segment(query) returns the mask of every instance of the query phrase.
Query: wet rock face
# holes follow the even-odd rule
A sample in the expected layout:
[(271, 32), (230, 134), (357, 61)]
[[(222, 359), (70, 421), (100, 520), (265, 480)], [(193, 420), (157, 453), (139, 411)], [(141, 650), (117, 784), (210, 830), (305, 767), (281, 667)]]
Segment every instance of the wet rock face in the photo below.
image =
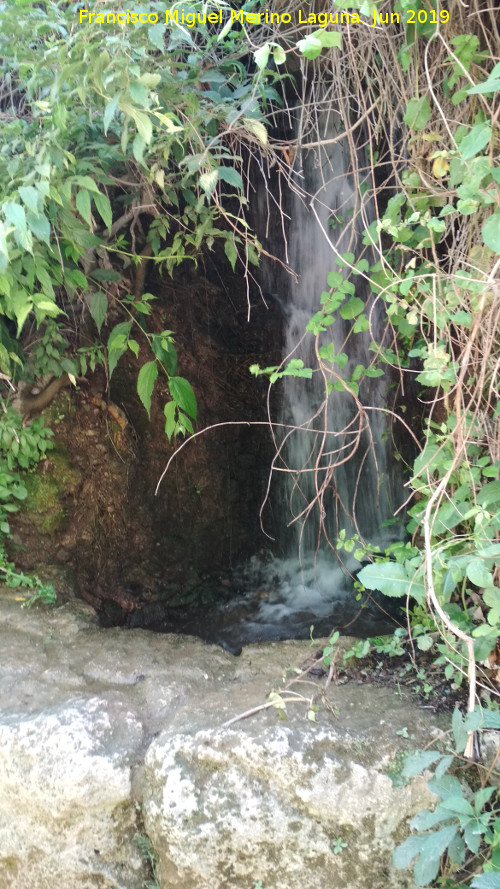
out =
[[(311, 654), (308, 642), (268, 643), (246, 647), (239, 659), (193, 638), (98, 627), (89, 611), (69, 605), (50, 611), (22, 611), (11, 590), (0, 594), (0, 889), (142, 889), (153, 877), (143, 850), (149, 841), (156, 858), (156, 876), (160, 889), (250, 889), (260, 880), (265, 887), (321, 889), (327, 885), (353, 889), (411, 889), (412, 875), (391, 868), (392, 847), (403, 838), (409, 817), (427, 803), (426, 785), (418, 781), (404, 788), (394, 788), (387, 772), (408, 746), (423, 746), (432, 734), (436, 718), (391, 690), (353, 683), (328, 687), (328, 698), (337, 715), (319, 704), (318, 723), (308, 722), (306, 703), (288, 704), (286, 722), (272, 708), (224, 727), (225, 721), (264, 703), (269, 691), (282, 689), (283, 670), (299, 665)], [(396, 733), (405, 727), (411, 741)]]

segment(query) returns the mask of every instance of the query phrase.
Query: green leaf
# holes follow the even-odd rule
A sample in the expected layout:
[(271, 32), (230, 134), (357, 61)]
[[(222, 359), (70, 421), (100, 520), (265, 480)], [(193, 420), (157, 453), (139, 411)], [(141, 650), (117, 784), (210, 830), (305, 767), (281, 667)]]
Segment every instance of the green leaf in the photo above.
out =
[(330, 342), (318, 348), (318, 354), (321, 359), (332, 362), (334, 359), (334, 346), (333, 342)]
[(33, 304), (31, 299), (23, 288), (19, 287), (12, 293), (9, 308), (13, 311), (17, 324), (17, 336), (19, 336), (25, 321), (32, 309)]
[(226, 166), (221, 166), (217, 168), (217, 172), (220, 178), (229, 184), (239, 189), (243, 190), (243, 182), (240, 174), (237, 170), (232, 167)]
[(153, 73), (145, 72), (139, 78), (141, 83), (148, 89), (155, 89), (161, 81), (161, 75), (157, 73)]
[(137, 341), (133, 339), (128, 339), (127, 344), (128, 349), (132, 351), (136, 358), (138, 358), (139, 354), (139, 345)]
[(297, 41), (296, 45), (300, 52), (309, 60), (313, 60), (319, 56), (323, 47), (322, 41), (310, 34), (303, 39)]
[(472, 158), (488, 145), (490, 141), (492, 133), (491, 127), (489, 123), (481, 123), (472, 127), (470, 131), (460, 142), (459, 148), (463, 161)]
[(369, 264), (368, 260), (362, 258), (355, 264), (355, 268), (357, 272), (364, 273), (368, 272), (370, 267)]
[[(122, 276), (116, 271), (112, 269), (96, 268), (89, 273), (92, 278), (96, 281), (116, 282), (122, 280)], [(82, 282), (78, 285), (86, 288), (86, 281), (84, 277)]]
[(168, 375), (175, 376), (177, 368), (177, 353), (174, 344), (166, 336), (158, 335), (153, 335), (151, 341), (152, 350), (155, 357), (162, 362)]
[(438, 780), (435, 778), (429, 781), (428, 784), (429, 789), (439, 797), (444, 798), (453, 794), (454, 795), (460, 794), (462, 790), (460, 782), (456, 777), (448, 774), (446, 774)]
[(211, 194), (215, 188), (219, 179), (219, 175), (217, 170), (212, 170), (212, 171), (205, 173), (200, 176), (199, 183), (200, 187), (208, 194)]
[(72, 179), (74, 183), (78, 184), (82, 188), (86, 189), (92, 193), (98, 193), (99, 189), (96, 182), (90, 176), (84, 175), (75, 175)]
[(152, 136), (153, 129), (151, 120), (148, 114), (120, 97), (119, 106), (123, 112), (133, 119), (136, 125), (138, 133), (144, 140), (146, 144), (150, 143)]
[(454, 795), (447, 797), (440, 803), (440, 808), (454, 813), (471, 816), (469, 817), (474, 817), (474, 810), (470, 803), (461, 795)]
[(469, 730), (484, 729), (491, 728), (496, 730), (500, 730), (500, 713), (489, 709), (476, 709), (473, 713), (467, 714), (465, 718), (465, 725)]
[(500, 481), (497, 480), (486, 484), (481, 488), (477, 495), (477, 504), (487, 507), (491, 504), (496, 504), (500, 503)]
[[(364, 314), (359, 315), (354, 324), (352, 329), (353, 333), (363, 332), (369, 330), (370, 325), (368, 317)], [(375, 376), (375, 373), (370, 375)]]
[(110, 379), (120, 357), (124, 354), (128, 347), (128, 339), (132, 322), (122, 322), (115, 326), (109, 335), (107, 347), (108, 351), (108, 368)]
[(330, 48), (332, 47), (340, 49), (342, 46), (342, 36), (340, 31), (328, 31), (324, 29), (319, 29), (312, 33), (312, 37), (320, 41), (323, 48)]
[(409, 866), (414, 858), (418, 855), (419, 857), (414, 869), (416, 885), (420, 887), (426, 886), (434, 880), (439, 871), (441, 857), (458, 832), (458, 828), (454, 824), (429, 834), (412, 835), (396, 848), (393, 854), (393, 865), (398, 868), (405, 868)]
[(192, 388), (189, 382), (184, 378), (176, 376), (172, 376), (169, 380), (169, 388), (171, 396), (178, 406), (187, 414), (195, 420), (197, 415), (197, 405), (195, 396)]
[(225, 253), (231, 265), (233, 272), (235, 271), (235, 265), (238, 255), (236, 247), (233, 238), (227, 238), (224, 242), (224, 247)]
[(291, 359), (285, 368), (281, 373), (281, 376), (288, 376), (301, 377), (309, 379), (312, 377), (312, 368), (304, 368), (304, 363), (302, 359)]
[(455, 758), (454, 754), (448, 754), (450, 755), (443, 756), (441, 760), (437, 765), (435, 771), (435, 777), (440, 778), (446, 773), (453, 763)]
[(270, 45), (267, 43), (254, 52), (254, 59), (257, 66), (260, 70), (266, 69), (270, 53)]
[(339, 311), (340, 316), (345, 320), (350, 320), (355, 318), (364, 308), (364, 302), (358, 297), (352, 296), (346, 303), (342, 305)]
[(33, 297), (34, 308), (46, 315), (50, 317), (56, 317), (64, 311), (58, 307), (55, 302), (39, 294), (34, 294)]
[(411, 128), (418, 131), (425, 128), (429, 120), (431, 111), (427, 96), (416, 98), (414, 98), (409, 101), (403, 119), (406, 124)]
[(182, 430), (189, 432), (190, 434), (194, 434), (194, 431), (192, 423), (188, 416), (181, 411), (178, 411), (178, 423)]
[(76, 196), (76, 208), (85, 221), (91, 226), (91, 200), (89, 192), (84, 189), (80, 189)]
[(23, 202), (32, 213), (37, 216), (41, 213), (43, 206), (43, 202), (39, 192), (34, 186), (20, 186), (18, 190), (21, 198)]
[(102, 325), (104, 321), (108, 307), (108, 301), (104, 291), (97, 291), (92, 294), (89, 300), (89, 311), (100, 333)]
[(486, 81), (477, 84), (469, 90), (469, 94), (480, 94), (482, 95), (494, 92), (500, 89), (500, 63), (497, 63), (490, 73)]
[(471, 889), (500, 889), (500, 873), (495, 873), (483, 873), (474, 878), (473, 882), (471, 884)]
[(436, 514), (432, 523), (432, 531), (433, 535), (446, 533), (462, 521), (465, 513), (468, 507), (468, 502), (464, 503), (451, 501), (445, 501)]
[(463, 751), (468, 739), (468, 733), (464, 725), (463, 717), (459, 709), (455, 707), (452, 717), (452, 728), (455, 744), (455, 751)]
[(415, 880), (418, 887), (425, 887), (435, 879), (440, 869), (441, 857), (458, 832), (458, 827), (451, 825), (440, 830), (424, 836), (424, 847), (420, 856), (414, 868)]
[(175, 431), (176, 423), (176, 410), (177, 406), (175, 401), (171, 401), (166, 403), (164, 407), (164, 414), (166, 419), (165, 426), (165, 432), (169, 440), (170, 440)]
[(406, 779), (421, 775), (423, 771), (427, 769), (436, 762), (442, 758), (442, 754), (439, 751), (433, 750), (427, 751), (420, 751), (415, 754), (408, 756), (405, 761), (402, 776)]
[(405, 868), (409, 866), (415, 857), (422, 852), (422, 837), (418, 835), (410, 835), (403, 843), (396, 847), (393, 854), (393, 863), (396, 868)]
[(487, 786), (477, 791), (474, 795), (474, 810), (476, 814), (479, 814), (484, 807), (489, 801), (492, 795), (497, 792), (497, 788), (492, 786)]
[(18, 203), (11, 202), (3, 204), (3, 211), (7, 220), (18, 229), (24, 231), (26, 230), (26, 214), (24, 208)]
[(127, 345), (127, 341), (131, 330), (132, 322), (121, 322), (114, 327), (110, 333), (107, 346), (109, 351), (122, 348), (126, 349)]
[(166, 24), (164, 23), (158, 23), (149, 28), (148, 33), (149, 40), (153, 46), (155, 46), (160, 52), (164, 52), (165, 48), (164, 36), (165, 32)]
[(130, 94), (136, 103), (140, 105), (145, 108), (147, 108), (149, 99), (148, 95), (148, 91), (144, 84), (139, 81), (132, 81), (129, 85), (129, 90)]
[[(346, 252), (341, 255), (341, 257), (336, 259), (336, 263), (340, 268), (348, 267), (354, 264), (355, 260), (355, 255), (351, 252)], [(346, 283), (343, 279), (339, 287), (345, 286)], [(329, 279), (329, 275), (327, 279)]]
[(500, 212), (497, 211), (486, 220), (482, 227), (482, 235), (484, 243), (497, 254), (500, 254)]
[(335, 287), (339, 287), (343, 282), (342, 274), (339, 272), (335, 272), (333, 271), (328, 273), (327, 278), (327, 282), (329, 287), (333, 288)]
[(133, 141), (132, 148), (133, 155), (136, 160), (141, 166), (145, 166), (144, 151), (146, 147), (146, 143), (140, 134), (136, 133)]
[(9, 353), (7, 349), (2, 342), (0, 345), (0, 371), (10, 377), (10, 369), (11, 371)]
[(429, 830), (437, 825), (450, 820), (449, 813), (444, 813), (438, 810), (438, 811), (421, 810), (411, 821), (410, 824), (411, 828), (415, 830), (422, 831)]
[(411, 595), (421, 602), (425, 597), (425, 590), (422, 584), (414, 580), (408, 574), (404, 566), (398, 562), (387, 561), (374, 563), (366, 566), (358, 572), (358, 578), (366, 588), (378, 590), (387, 596), (396, 597)]
[(112, 215), (111, 206), (108, 196), (100, 192), (94, 194), (93, 197), (96, 208), (104, 223), (107, 229), (110, 230), (112, 226)]
[(464, 215), (470, 215), (476, 212), (479, 206), (479, 201), (471, 198), (465, 199), (459, 199), (457, 202), (457, 210)]
[(143, 365), (139, 371), (137, 383), (137, 392), (150, 418), (151, 398), (155, 382), (158, 374), (158, 370), (156, 361), (150, 361)]
[(50, 223), (46, 216), (40, 215), (35, 216), (32, 212), (28, 212), (26, 219), (28, 227), (35, 237), (44, 242), (45, 244), (50, 245), (50, 240), (51, 230)]
[(256, 137), (263, 146), (267, 146), (268, 142), (268, 135), (266, 127), (260, 121), (246, 117), (241, 120), (247, 130)]
[(108, 103), (106, 106), (103, 117), (104, 130), (104, 134), (106, 135), (111, 121), (113, 118), (117, 110), (120, 97), (118, 92)]
[(480, 588), (493, 587), (493, 575), (487, 568), (482, 559), (473, 559), (467, 564), (466, 571), (466, 575), (470, 581)]

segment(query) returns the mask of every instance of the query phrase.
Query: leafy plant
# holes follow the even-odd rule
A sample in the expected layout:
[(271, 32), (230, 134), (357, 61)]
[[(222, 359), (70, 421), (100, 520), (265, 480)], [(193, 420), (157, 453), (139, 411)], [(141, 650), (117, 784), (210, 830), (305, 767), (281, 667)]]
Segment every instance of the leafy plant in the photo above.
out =
[[(66, 318), (73, 318), (77, 305), (90, 313), (99, 333), (109, 323), (106, 358), (110, 378), (120, 357), (131, 351), (139, 361), (137, 392), (148, 414), (158, 372), (166, 373), (171, 400), (165, 407), (165, 428), (168, 436), (193, 432), (197, 406), (190, 383), (176, 372), (177, 357), (171, 330), (147, 329), (153, 296), (142, 293), (145, 267), (150, 258), (169, 273), (186, 260), (196, 264), (202, 250), (220, 242), (234, 271), (237, 261), (243, 270), (258, 262), (260, 246), (241, 215), (246, 203), (239, 145), (266, 149), (268, 138), (264, 117), (269, 101), (280, 101), (273, 84), (281, 79), (277, 73), (250, 72), (240, 59), (247, 51), (245, 27), (231, 22), (219, 32), (195, 13), (206, 10), (201, 0), (192, 3), (193, 28), (166, 22), (164, 9), (157, 0), (149, 7), (149, 20), (121, 30), (117, 41), (114, 13), (87, 13), (53, 0), (44, 4), (8, 0), (1, 6), (0, 79), (9, 98), (9, 109), (2, 117), (0, 160), (0, 318), (16, 325), (18, 339), (29, 323), (44, 324), (44, 332), (29, 354), (35, 375), (85, 372), (103, 360), (103, 350), (77, 341), (74, 357), (67, 354)], [(3, 341), (0, 345), (1, 372), (11, 375), (23, 359)], [(124, 262), (137, 269), (127, 293), (123, 273)], [(261, 3), (247, 2), (245, 16)], [(153, 354), (144, 360), (144, 340)]]
[[(368, 426), (363, 394), (371, 377), (400, 375), (401, 385), (413, 393), (400, 408), (407, 410), (413, 400), (427, 416), (421, 429), (414, 416), (404, 425), (421, 452), (409, 463), (407, 537), (382, 551), (341, 528), (329, 546), (361, 562), (354, 590), (375, 590), (406, 603), (412, 640), (422, 651), (430, 651), (445, 677), (456, 685), (469, 678), (467, 730), (458, 732), (458, 717), (454, 716), (454, 732), (469, 759), (474, 758), (476, 668), (490, 654), (500, 633), (500, 601), (498, 593), (500, 510), (497, 383), (499, 320), (494, 281), (500, 259), (500, 175), (496, 102), (500, 85), (500, 65), (486, 48), (472, 14), (467, 21), (470, 33), (448, 12), (438, 21), (421, 9), (417, 16), (408, 0), (399, 0), (394, 7), (404, 26), (397, 50), (398, 66), (389, 94), (383, 89), (381, 61), (374, 53), (369, 59), (379, 78), (366, 77), (367, 62), (352, 50), (349, 63), (355, 68), (354, 93), (362, 80), (371, 107), (388, 109), (391, 122), (404, 121), (402, 140), (409, 160), (405, 165), (375, 137), (368, 136), (372, 179), (376, 184), (378, 152), (382, 149), (391, 172), (389, 200), (364, 231), (362, 253), (341, 252), (330, 238), (337, 260), (305, 333), (314, 338), (317, 363), (307, 368), (290, 363), (262, 369), (253, 365), (252, 374), (267, 374), (273, 384), (286, 374), (323, 378), (322, 426), (328, 428), (328, 400), (334, 389), (349, 397), (360, 426)], [(489, 867), (487, 849), (497, 847), (495, 789), (465, 787), (448, 771), (452, 760), (434, 751), (434, 761), (425, 752), (422, 761), (437, 763), (433, 786), (440, 798), (435, 813), (422, 814), (412, 823), (420, 831), (399, 848), (395, 859), (405, 866), (415, 858), (418, 886), (437, 879), (445, 853), (455, 869), (462, 867), (466, 851), (477, 869)], [(384, 310), (389, 336), (372, 336), (370, 361), (354, 366), (349, 360), (353, 339), (369, 334), (374, 306)], [(327, 471), (317, 472), (315, 500), (321, 513), (325, 491), (336, 483), (334, 460)], [(378, 14), (380, 4), (345, 0), (341, 8), (360, 10), (362, 16)], [(486, 871), (475, 877), (472, 886), (498, 886), (498, 875)], [(377, 645), (388, 653), (404, 650), (403, 636), (395, 636), (392, 642)], [(355, 287), (360, 275), (372, 291), (367, 301)], [(341, 326), (346, 335), (340, 348), (328, 332)], [(369, 653), (374, 640), (356, 643), (351, 653)], [(323, 50), (312, 39), (305, 42), (309, 59)], [(359, 181), (363, 177), (354, 151), (350, 158)], [(372, 197), (380, 209), (383, 199), (374, 185)], [(381, 110), (376, 118), (381, 132), (386, 128)], [(343, 124), (352, 135), (350, 116), (344, 113)], [(315, 94), (320, 94), (321, 82), (318, 74)], [(343, 84), (350, 67), (342, 66)]]
[(2, 546), (0, 546), (0, 571), (3, 577), (3, 581), (7, 587), (24, 591), (34, 591), (32, 595), (27, 599), (23, 596), (19, 597), (19, 600), (24, 600), (22, 607), (29, 608), (36, 604), (41, 604), (49, 606), (56, 604), (57, 596), (52, 584), (44, 584), (36, 574), (26, 575), (16, 569), (13, 563), (9, 561)]
[[(394, 852), (393, 860), (396, 867), (406, 868), (415, 859), (414, 872), (416, 885), (422, 888), (435, 880), (439, 872), (443, 855), (447, 854), (451, 868), (458, 869), (464, 864), (467, 850), (475, 856), (479, 855), (481, 844), (485, 843), (496, 850), (500, 842), (499, 828), (500, 824), (499, 811), (496, 807), (498, 791), (495, 786), (482, 786), (475, 791), (464, 779), (460, 780), (449, 771), (454, 761), (454, 754), (443, 754), (436, 750), (426, 750), (413, 754), (407, 758), (402, 773), (403, 778), (410, 779), (433, 766), (434, 775), (427, 783), (429, 788), (439, 799), (433, 811), (423, 810), (412, 819), (409, 827), (418, 832), (408, 837)], [(462, 748), (468, 732), (486, 728), (496, 728), (500, 726), (498, 714), (476, 711), (464, 719), (456, 708), (453, 715), (453, 729), (456, 753)], [(496, 851), (490, 861), (490, 866), (496, 867), (500, 860)]]
[(42, 418), (36, 420), (29, 426), (23, 426), (22, 417), (14, 410), (4, 406), (0, 413), (0, 533), (9, 534), (8, 515), (19, 510), (19, 505), (27, 496), (27, 490), (23, 480), (22, 472), (35, 466), (53, 446), (51, 439), (53, 435), (52, 431), (46, 428)]

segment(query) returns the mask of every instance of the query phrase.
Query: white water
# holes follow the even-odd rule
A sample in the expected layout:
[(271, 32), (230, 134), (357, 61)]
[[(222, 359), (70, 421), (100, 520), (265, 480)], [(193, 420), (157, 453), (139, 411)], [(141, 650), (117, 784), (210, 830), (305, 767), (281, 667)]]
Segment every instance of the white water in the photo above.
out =
[[(300, 552), (306, 557), (322, 548), (321, 539), (326, 534), (334, 546), (340, 529), (345, 528), (348, 537), (357, 532), (368, 542), (384, 543), (389, 538), (381, 525), (394, 515), (394, 471), (387, 415), (377, 410), (370, 410), (360, 416), (354, 400), (347, 392), (330, 392), (327, 409), (322, 407), (325, 397), (324, 381), (318, 372), (312, 381), (288, 377), (284, 379), (282, 421), (296, 426), (284, 450), (285, 461), (293, 473), (288, 487), (290, 520), (296, 519), (296, 534), (289, 537), (286, 548), (289, 553), (300, 544)], [(323, 153), (320, 159), (313, 151), (303, 153), (302, 180), (309, 194), (317, 195), (314, 201), (315, 214), (295, 193), (291, 210), (290, 259), (299, 280), (285, 282), (286, 325), (285, 356), (302, 359), (306, 367), (317, 368), (313, 333), (304, 333), (308, 321), (320, 307), (320, 293), (328, 289), (327, 276), (330, 271), (338, 271), (337, 254), (349, 250), (359, 260), (363, 250), (361, 239), (364, 224), (359, 214), (352, 224), (352, 209), (356, 203), (346, 139), (331, 146), (329, 156)], [(335, 322), (321, 335), (320, 346), (333, 341), (335, 355), (345, 351), (349, 360), (344, 370), (334, 367), (348, 381), (356, 365), (368, 365), (374, 357), (368, 348), (371, 340), (379, 341), (384, 332), (378, 305), (370, 302), (370, 294), (363, 276), (349, 278), (356, 286), (356, 295), (364, 300), (371, 327), (364, 333), (353, 334), (345, 344), (351, 325), (337, 314)], [(360, 387), (359, 400), (370, 408), (385, 408), (387, 403), (387, 380), (383, 378), (365, 378)], [(314, 499), (317, 488), (331, 476), (330, 487), (324, 498), (303, 518), (299, 517)], [(338, 135), (335, 118), (331, 113), (323, 134), (326, 140)], [(344, 225), (328, 227), (332, 214), (348, 219)], [(365, 431), (356, 446), (358, 431), (364, 427)]]
[[(335, 551), (339, 531), (384, 548), (401, 533), (401, 522), (386, 527), (403, 500), (402, 484), (393, 455), (388, 417), (382, 410), (367, 410), (360, 419), (353, 397), (345, 392), (330, 392), (326, 409), (324, 382), (319, 372), (310, 379), (287, 377), (282, 381), (283, 401), (280, 422), (296, 427), (295, 431), (282, 433), (282, 449), (276, 463), (274, 495), (283, 529), (278, 531), (286, 557), (272, 560), (266, 566), (256, 560), (248, 575), (249, 596), (255, 595), (259, 582), (270, 590), (259, 602), (254, 620), (247, 621), (246, 632), (253, 638), (272, 638), (272, 627), (279, 628), (281, 637), (308, 630), (308, 620), (323, 625), (346, 625), (359, 610), (353, 589), (353, 573), (361, 566), (350, 554)], [(264, 289), (275, 294), (283, 310), (285, 329), (284, 359), (301, 358), (305, 367), (317, 368), (314, 334), (305, 332), (307, 323), (320, 307), (320, 294), (327, 289), (327, 273), (337, 270), (336, 255), (350, 250), (358, 261), (362, 252), (362, 232), (371, 219), (351, 216), (356, 200), (346, 140), (341, 140), (319, 155), (307, 150), (295, 162), (297, 182), (314, 198), (314, 210), (296, 193), (292, 198), (288, 236), (289, 261), (298, 278), (296, 282), (276, 264), (264, 268)], [(349, 362), (340, 374), (348, 380), (357, 364), (368, 366), (374, 357), (369, 348), (370, 340), (381, 341), (384, 323), (361, 275), (349, 279), (356, 285), (356, 295), (365, 301), (371, 330), (353, 335), (343, 344), (352, 323), (338, 317), (321, 337), (320, 346), (333, 341), (335, 354), (345, 350)], [(359, 396), (361, 403), (370, 408), (386, 408), (388, 380), (384, 377), (362, 380)], [(322, 137), (327, 140), (338, 135), (338, 125), (333, 112), (324, 123)], [(332, 215), (346, 219), (345, 225), (328, 226)], [(316, 495), (325, 479), (329, 485), (319, 500)], [(361, 424), (364, 429), (357, 446), (353, 446)]]

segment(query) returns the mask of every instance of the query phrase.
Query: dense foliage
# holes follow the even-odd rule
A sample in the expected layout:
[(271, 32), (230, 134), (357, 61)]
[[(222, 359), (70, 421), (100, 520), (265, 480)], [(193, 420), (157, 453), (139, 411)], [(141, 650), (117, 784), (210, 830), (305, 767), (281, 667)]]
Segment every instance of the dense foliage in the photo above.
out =
[[(324, 429), (328, 428), (328, 398), (334, 388), (351, 394), (358, 415), (356, 428), (368, 428), (370, 420), (362, 394), (364, 381), (389, 369), (398, 371), (403, 389), (415, 391), (422, 406), (423, 428), (407, 430), (420, 436), (421, 450), (410, 469), (407, 538), (382, 553), (358, 536), (347, 540), (344, 531), (330, 544), (362, 561), (372, 561), (358, 572), (358, 589), (378, 590), (390, 597), (406, 596), (409, 632), (397, 631), (391, 651), (398, 655), (415, 647), (430, 654), (456, 688), (467, 676), (470, 700), (465, 718), (456, 710), (453, 721), (453, 742), (444, 754), (434, 750), (419, 754), (408, 764), (406, 778), (436, 766), (430, 786), (441, 800), (434, 813), (423, 812), (411, 823), (416, 832), (395, 852), (395, 864), (405, 867), (415, 859), (416, 885), (433, 884), (443, 866), (442, 886), (455, 887), (452, 873), (477, 874), (471, 885), (498, 889), (500, 823), (496, 788), (487, 784), (491, 774), (481, 766), (473, 782), (460, 781), (448, 771), (456, 767), (455, 753), (477, 761), (480, 730), (499, 727), (497, 683), (488, 668), (496, 663), (495, 645), (500, 633), (498, 578), (500, 514), (500, 422), (498, 400), (499, 341), (500, 195), (499, 133), (500, 43), (497, 27), (487, 10), (478, 5), (464, 20), (458, 7), (436, 24), (424, 3), (414, 15), (406, 1), (394, 7), (405, 27), (392, 32), (394, 43), (389, 48), (383, 38), (343, 48), (342, 80), (337, 92), (340, 109), (351, 82), (366, 89), (364, 101), (357, 96), (368, 118), (367, 150), (371, 159), (372, 185), (359, 212), (371, 201), (380, 209), (365, 228), (362, 254), (340, 254), (307, 331), (316, 338), (317, 367), (287, 366), (265, 369), (273, 383), (287, 373), (308, 377), (319, 372), (324, 380)], [(350, 339), (369, 330), (374, 301), (383, 304), (388, 326), (385, 338), (372, 341), (373, 360), (346, 373)], [(351, 330), (339, 355), (324, 335), (338, 320), (351, 321)], [(372, 298), (367, 304), (354, 291), (359, 275), (369, 282)], [(317, 500), (320, 511), (331, 475), (323, 472), (317, 479)], [(379, 16), (386, 5), (364, 2), (361, 14)], [(383, 202), (377, 168), (379, 161), (388, 169)], [(348, 135), (353, 123), (348, 113), (343, 115)], [(359, 9), (360, 3), (344, 2), (342, 8)], [(354, 151), (351, 156), (355, 173), (360, 169)], [(315, 82), (327, 79), (320, 71)], [(324, 652), (330, 661), (331, 645)]]
[[(268, 78), (251, 77), (240, 57), (247, 52), (241, 27), (224, 36), (203, 23), (193, 29), (166, 26), (162, 4), (152, 2), (146, 12), (157, 24), (115, 25), (80, 19), (79, 7), (61, 3), (30, 4), (9, 0), (0, 5), (2, 28), (0, 38), (0, 117), (2, 124), (0, 151), (0, 307), (1, 313), (0, 370), (6, 375), (27, 370), (16, 344), (28, 324), (40, 325), (67, 315), (70, 328), (88, 310), (94, 320), (96, 337), (108, 321), (106, 348), (91, 353), (106, 364), (110, 375), (125, 350), (138, 355), (145, 338), (151, 350), (148, 362), (142, 358), (137, 390), (147, 410), (159, 368), (168, 377), (171, 399), (165, 407), (167, 435), (192, 431), (197, 405), (189, 382), (177, 374), (177, 356), (171, 331), (148, 334), (147, 321), (152, 297), (142, 292), (143, 268), (151, 254), (168, 273), (182, 261), (196, 263), (201, 250), (221, 240), (231, 266), (256, 264), (258, 245), (251, 238), (241, 210), (244, 204), (240, 148), (245, 142), (265, 145), (267, 136), (260, 117), (273, 91)], [(31, 375), (84, 372), (93, 341), (87, 336), (79, 354), (46, 350), (50, 360), (31, 355)]]

